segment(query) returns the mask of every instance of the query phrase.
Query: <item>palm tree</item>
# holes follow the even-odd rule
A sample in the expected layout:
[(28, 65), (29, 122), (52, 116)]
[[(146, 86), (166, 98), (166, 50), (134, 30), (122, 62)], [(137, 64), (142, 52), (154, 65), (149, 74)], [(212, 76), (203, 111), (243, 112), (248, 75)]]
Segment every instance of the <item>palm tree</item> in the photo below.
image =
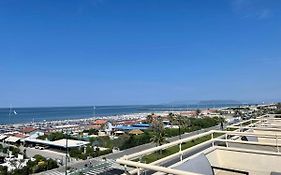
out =
[(187, 121), (183, 120), (183, 116), (179, 115), (176, 116), (176, 121), (179, 127), (179, 139), (181, 139), (181, 128), (185, 127), (186, 123), (185, 122)]
[(200, 116), (198, 115), (202, 112), (200, 111), (202, 110), (198, 109), (194, 112), (196, 112), (196, 116)]
[(173, 126), (173, 125), (175, 122), (175, 115), (173, 113), (169, 113), (168, 118), (169, 121), (172, 126)]
[[(162, 145), (167, 142), (166, 139), (166, 135), (163, 122), (161, 117), (157, 117), (153, 122), (152, 125), (153, 133), (154, 133), (151, 139), (152, 142), (156, 144), (156, 146), (158, 146)], [(162, 150), (160, 150), (160, 154), (162, 154)]]
[(234, 112), (234, 116), (232, 117), (242, 117), (242, 112), (239, 110), (235, 110)]
[(154, 120), (153, 117), (154, 114), (149, 114), (148, 116), (147, 114), (146, 121), (147, 123), (151, 124), (153, 121)]
[(224, 127), (223, 125), (225, 122), (225, 118), (223, 117), (219, 117), (218, 120), (219, 124), (220, 122), (221, 130), (225, 129), (222, 127)]
[(165, 132), (154, 132), (154, 135), (152, 136), (151, 141), (157, 145), (155, 146), (160, 146), (166, 143), (167, 141), (166, 140), (166, 136)]
[(173, 124), (178, 126), (179, 130), (179, 139), (181, 139), (181, 128), (185, 128), (188, 127), (190, 122), (187, 118), (180, 115), (175, 115), (171, 116), (170, 122)]

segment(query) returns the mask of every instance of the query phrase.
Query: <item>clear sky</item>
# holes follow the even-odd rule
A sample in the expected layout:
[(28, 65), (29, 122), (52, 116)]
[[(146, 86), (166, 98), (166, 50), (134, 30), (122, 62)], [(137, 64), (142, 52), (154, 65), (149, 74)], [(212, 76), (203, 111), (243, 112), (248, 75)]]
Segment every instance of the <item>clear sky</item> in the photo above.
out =
[(2, 0), (0, 6), (0, 106), (55, 106), (142, 104), (156, 104), (177, 101), (222, 99), (241, 100), (269, 100), (281, 98), (281, 1), (274, 0), (146, 0), (25, 0)]

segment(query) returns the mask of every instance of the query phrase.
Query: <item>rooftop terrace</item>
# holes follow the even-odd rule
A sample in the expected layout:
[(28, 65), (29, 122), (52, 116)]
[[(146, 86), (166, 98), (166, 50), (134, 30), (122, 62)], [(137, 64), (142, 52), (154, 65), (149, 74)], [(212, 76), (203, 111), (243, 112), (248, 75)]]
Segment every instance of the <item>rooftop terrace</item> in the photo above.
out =
[[(259, 118), (247, 120), (237, 124), (228, 127), (230, 131), (220, 131), (214, 130), (191, 137), (166, 144), (133, 154), (125, 156), (117, 160), (118, 163), (124, 165), (126, 170), (130, 167), (136, 168), (128, 172), (131, 174), (167, 174), (186, 175), (205, 174), (209, 175), (232, 174), (247, 174), (264, 175), (281, 174), (281, 168), (280, 164), (281, 158), (280, 148), (281, 144), (281, 118), (275, 115), (266, 115)], [(152, 162), (147, 162), (145, 158), (151, 155), (159, 153), (160, 149), (163, 152), (173, 149), (171, 148), (177, 148), (175, 152)], [(197, 139), (208, 138), (189, 147), (184, 146), (191, 142), (195, 143)]]

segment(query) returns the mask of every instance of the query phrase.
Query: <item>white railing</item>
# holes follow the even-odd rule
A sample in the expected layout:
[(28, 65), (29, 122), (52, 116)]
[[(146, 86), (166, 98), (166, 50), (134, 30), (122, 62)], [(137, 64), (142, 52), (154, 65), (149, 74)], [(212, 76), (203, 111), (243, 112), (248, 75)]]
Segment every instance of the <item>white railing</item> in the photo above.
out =
[[(264, 134), (247, 132), (225, 131), (221, 131), (213, 130), (208, 132), (200, 134), (184, 139), (173, 142), (156, 147), (143, 151), (133, 154), (125, 156), (119, 159), (117, 159), (117, 163), (127, 166), (137, 167), (138, 168), (130, 172), (130, 174), (139, 174), (144, 169), (152, 170), (159, 172), (177, 174), (179, 175), (184, 174), (195, 174), (190, 172), (185, 172), (169, 168), (162, 167), (156, 165), (174, 158), (180, 157), (185, 154), (193, 151), (201, 147), (208, 145), (215, 146), (215, 142), (224, 142), (226, 145), (226, 147), (229, 147), (229, 143), (250, 144), (264, 146), (268, 146), (275, 147), (278, 153), (280, 145), (278, 144), (278, 140), (281, 139), (281, 134)], [(208, 135), (211, 135), (211, 139), (184, 150), (182, 150), (174, 154), (168, 156), (156, 161), (149, 164), (134, 161), (131, 159), (136, 159), (143, 156), (148, 155), (160, 150), (164, 150), (169, 148), (173, 146), (179, 145)], [(237, 136), (241, 137), (244, 136), (254, 136), (260, 138), (266, 138), (275, 139), (277, 143), (263, 143), (247, 141), (237, 140), (232, 140), (231, 138), (227, 138), (227, 136), (232, 136), (230, 137)], [(225, 139), (219, 138), (214, 138), (215, 132), (220, 134), (225, 135)], [(180, 161), (183, 159), (181, 158), (178, 160)]]

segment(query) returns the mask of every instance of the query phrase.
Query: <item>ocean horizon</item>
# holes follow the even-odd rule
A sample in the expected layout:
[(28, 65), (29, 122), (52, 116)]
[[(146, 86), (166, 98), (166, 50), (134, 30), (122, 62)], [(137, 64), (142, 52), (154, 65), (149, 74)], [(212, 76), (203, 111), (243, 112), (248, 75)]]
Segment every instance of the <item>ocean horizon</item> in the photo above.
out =
[(35, 122), (52, 121), (63, 120), (80, 119), (84, 119), (94, 117), (102, 117), (109, 116), (130, 114), (139, 113), (149, 113), (167, 111), (181, 111), (195, 109), (201, 109), (214, 108), (225, 107), (238, 106), (242, 104), (209, 104), (211, 105), (203, 104), (205, 105), (199, 104), (194, 104), (192, 105), (130, 105), (108, 106), (89, 106), (55, 107), (26, 107), (4, 108), (0, 108), (0, 124), (11, 124), (26, 123)]

